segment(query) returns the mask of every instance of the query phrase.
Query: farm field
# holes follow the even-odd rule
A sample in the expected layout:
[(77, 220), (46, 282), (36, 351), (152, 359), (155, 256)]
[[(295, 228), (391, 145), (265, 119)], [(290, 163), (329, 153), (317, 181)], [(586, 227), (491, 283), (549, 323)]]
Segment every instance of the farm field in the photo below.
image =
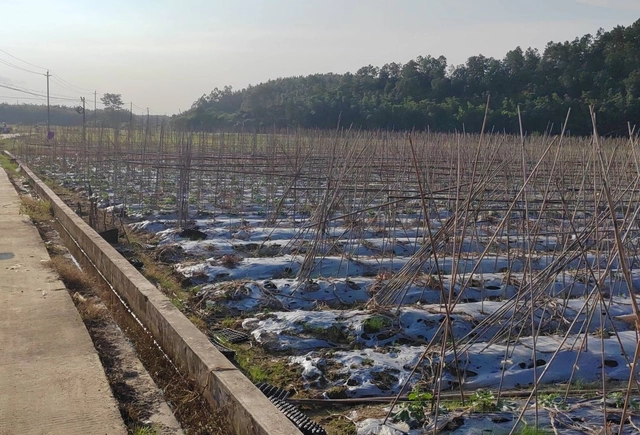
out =
[[(178, 278), (186, 296), (175, 295), (174, 302), (214, 338), (222, 327), (247, 333), (251, 341), (237, 351), (250, 359), (256, 351), (286, 376), (247, 368), (248, 377), (296, 392), (290, 399), (342, 407), (320, 421), (350, 420), (356, 428), (334, 433), (380, 434), (420, 433), (522, 433), (530, 427), (565, 433), (593, 433), (607, 425), (615, 433), (637, 433), (638, 413), (636, 294), (640, 288), (639, 260), (640, 158), (637, 139), (558, 136), (525, 136), (337, 131), (287, 131), (270, 134), (173, 132), (160, 126), (143, 130), (88, 129), (85, 141), (78, 129), (60, 129), (54, 142), (44, 143), (29, 136), (15, 140), (11, 150), (35, 171), (96, 203), (93, 221), (122, 212), (137, 246)], [(369, 400), (367, 408), (350, 409), (344, 403)]]

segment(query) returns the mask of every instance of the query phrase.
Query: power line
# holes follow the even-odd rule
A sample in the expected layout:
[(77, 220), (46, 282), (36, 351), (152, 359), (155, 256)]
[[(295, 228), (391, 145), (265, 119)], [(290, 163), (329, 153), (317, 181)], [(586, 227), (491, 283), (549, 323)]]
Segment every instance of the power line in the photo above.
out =
[[(54, 80), (55, 83), (71, 92), (85, 94), (92, 94), (94, 90), (91, 90), (74, 85), (56, 74), (49, 72), (50, 78)], [(46, 75), (46, 74), (21, 67), (1, 58), (0, 59), (0, 63), (20, 70), (26, 72), (39, 75)], [(17, 57), (11, 54), (4, 50), (0, 49), (0, 52), (4, 53), (12, 58), (31, 66), (45, 70), (46, 68), (33, 64)]]
[(104, 103), (99, 100), (98, 101), (91, 99), (87, 99), (86, 102), (88, 103), (92, 103), (100, 105), (104, 105)]
[(77, 98), (72, 98), (58, 97), (50, 96), (50, 99), (54, 100), (67, 101), (73, 101), (77, 103), (80, 100)]
[(8, 99), (27, 100), (35, 100), (42, 101), (46, 99), (43, 97), (30, 97), (18, 96), (0, 95), (0, 99)]
[(82, 93), (93, 94), (95, 90), (92, 90), (74, 85), (65, 80), (57, 74), (51, 73), (51, 76), (56, 78), (68, 86), (72, 88), (75, 88), (74, 92), (82, 91), (84, 91), (79, 93)]
[[(71, 100), (78, 100), (78, 97), (74, 96), (67, 95), (54, 93), (50, 93), (48, 94), (52, 97), (58, 97)], [(28, 88), (20, 87), (14, 85), (10, 85), (17, 89), (21, 91), (26, 91), (38, 93), (43, 92), (41, 91)], [(47, 94), (43, 94), (44, 97)]]
[[(46, 74), (22, 67), (4, 59), (0, 58), (0, 63), (13, 68), (26, 72), (38, 75), (44, 75), (54, 83), (64, 89), (71, 92), (86, 95), (95, 94), (95, 90), (92, 90), (75, 85), (67, 81), (60, 76), (41, 66), (31, 63), (19, 58), (0, 48), (0, 52), (14, 59), (27, 65), (47, 71)], [(41, 98), (45, 98), (48, 96), (42, 94), (38, 91), (19, 87), (0, 84), (0, 87), (35, 96)], [(63, 95), (50, 93), (48, 88), (47, 93), (50, 99), (65, 101), (75, 101), (79, 98)], [(148, 108), (144, 108), (134, 104), (130, 103), (138, 109), (144, 112), (146, 110), (155, 115), (160, 115)], [(93, 102), (95, 106), (96, 104), (105, 105), (101, 101), (97, 101), (95, 97), (93, 100), (85, 99), (88, 103)]]
[(26, 72), (38, 75), (43, 75), (42, 73), (23, 68), (5, 60), (1, 59), (0, 58), (0, 63), (20, 70)]
[[(0, 99), (13, 100), (19, 100), (19, 101), (23, 100), (46, 101), (46, 96), (35, 96), (31, 97), (15, 95), (0, 95)], [(50, 97), (51, 100), (70, 101), (70, 99), (66, 98)], [(91, 100), (86, 100), (87, 103), (94, 102)], [(102, 104), (101, 102), (97, 104)], [(72, 101), (76, 101), (75, 99)]]
[[(15, 87), (4, 84), (0, 84), (0, 87), (12, 90), (19, 92), (28, 94), (40, 97), (46, 98), (46, 94), (37, 93), (38, 91), (31, 90), (24, 88)], [(56, 94), (49, 94), (52, 99), (60, 100), (77, 101), (78, 99), (77, 97), (73, 97)]]
[(19, 58), (1, 49), (0, 48), (0, 52), (1, 52), (11, 57), (12, 58), (31, 66), (45, 70), (46, 70), (46, 68), (30, 63)]
[(59, 94), (56, 94), (50, 93), (50, 96), (55, 97), (60, 97), (65, 99), (74, 100), (74, 101), (79, 100), (79, 97), (63, 95)]
[(22, 89), (10, 86), (4, 84), (0, 84), (0, 87), (28, 94), (41, 97), (45, 97), (46, 99), (46, 95), (38, 94), (37, 93)]
[(58, 77), (56, 80), (56, 76), (51, 75), (50, 78), (54, 83), (70, 92), (77, 93), (85, 95), (92, 95), (93, 93), (92, 91), (91, 93), (85, 92), (81, 92), (76, 89), (70, 88), (72, 87), (65, 85)]
[(20, 90), (30, 91), (31, 92), (42, 93), (42, 91), (28, 88), (11, 84), (4, 83), (4, 85), (11, 86), (16, 88)]

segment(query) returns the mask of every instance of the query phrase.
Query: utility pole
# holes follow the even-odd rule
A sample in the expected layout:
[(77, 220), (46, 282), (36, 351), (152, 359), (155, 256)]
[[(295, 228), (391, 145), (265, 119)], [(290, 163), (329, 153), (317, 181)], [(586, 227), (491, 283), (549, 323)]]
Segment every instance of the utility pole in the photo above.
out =
[(94, 128), (97, 127), (97, 91), (94, 91)]
[(133, 115), (132, 108), (133, 104), (131, 101), (130, 106), (130, 127), (131, 127), (133, 120)]
[(85, 101), (85, 97), (81, 97), (82, 105), (83, 126), (82, 134), (83, 142), (83, 146), (87, 147), (86, 146), (86, 118)]
[(47, 138), (49, 137), (50, 127), (50, 111), (49, 92), (49, 88), (50, 88), (49, 84), (49, 80), (50, 74), (48, 69), (46, 74), (47, 82)]
[(147, 135), (149, 133), (150, 121), (150, 111), (148, 107), (147, 109), (147, 127), (146, 131)]

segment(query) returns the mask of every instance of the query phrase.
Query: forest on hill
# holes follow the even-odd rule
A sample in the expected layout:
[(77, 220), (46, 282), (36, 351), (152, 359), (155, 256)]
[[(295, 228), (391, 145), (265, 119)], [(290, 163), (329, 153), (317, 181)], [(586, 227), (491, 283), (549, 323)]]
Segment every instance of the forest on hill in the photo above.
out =
[(470, 57), (463, 65), (449, 66), (445, 57), (421, 56), (404, 64), (390, 62), (380, 67), (364, 66), (354, 73), (336, 74), (332, 73), (275, 79), (237, 91), (230, 87), (218, 88), (194, 102), (191, 109), (172, 118), (177, 128), (194, 130), (287, 128), (335, 128), (339, 126), (367, 129), (454, 131), (480, 132), (488, 99), (487, 129), (515, 133), (519, 132), (518, 113), (519, 106), (525, 130), (532, 132), (559, 131), (569, 108), (572, 114), (567, 126), (571, 134), (586, 135), (592, 131), (589, 106), (595, 105), (600, 133), (608, 135), (628, 135), (628, 123), (637, 124), (640, 120), (640, 20), (627, 27), (619, 26), (607, 32), (600, 30), (594, 36), (589, 34), (566, 42), (549, 42), (541, 54), (537, 49), (515, 47), (500, 60), (480, 55)]

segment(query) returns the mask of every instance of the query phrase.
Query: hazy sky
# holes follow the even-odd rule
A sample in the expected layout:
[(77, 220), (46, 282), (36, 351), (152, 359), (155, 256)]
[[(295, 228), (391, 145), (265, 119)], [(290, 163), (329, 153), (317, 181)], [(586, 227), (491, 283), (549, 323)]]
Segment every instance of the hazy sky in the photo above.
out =
[[(278, 77), (325, 72), (343, 73), (370, 64), (378, 66), (391, 62), (405, 62), (420, 55), (446, 56), (450, 64), (462, 64), (469, 56), (479, 54), (502, 58), (507, 51), (517, 46), (543, 49), (548, 41), (566, 41), (602, 28), (609, 30), (617, 25), (630, 25), (640, 17), (640, 0), (272, 0), (81, 0), (0, 0), (0, 50), (38, 66), (46, 68), (74, 87), (56, 80), (51, 81), (51, 94), (79, 97), (78, 87), (91, 91), (121, 93), (125, 101), (135, 103), (134, 112), (141, 113), (149, 107), (153, 113), (171, 114), (188, 109), (194, 100), (216, 87), (227, 85), (240, 88)], [(0, 51), (0, 84), (11, 85), (41, 93), (46, 91), (45, 77), (7, 66), (4, 61), (41, 74), (45, 71), (23, 63)], [(0, 101), (39, 102), (38, 97), (0, 87)]]

